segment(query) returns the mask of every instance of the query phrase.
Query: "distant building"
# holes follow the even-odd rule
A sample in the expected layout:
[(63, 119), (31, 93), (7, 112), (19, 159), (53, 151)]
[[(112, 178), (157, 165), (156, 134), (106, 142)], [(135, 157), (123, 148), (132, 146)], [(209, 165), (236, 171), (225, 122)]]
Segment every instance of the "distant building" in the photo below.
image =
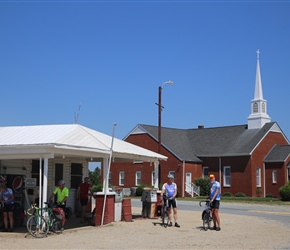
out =
[[(257, 62), (255, 91), (254, 98), (251, 102), (251, 113), (248, 118), (248, 123), (243, 125), (205, 128), (202, 124), (195, 129), (161, 128), (162, 142), (161, 154), (168, 157), (167, 162), (161, 161), (161, 183), (166, 182), (168, 173), (173, 174), (179, 190), (180, 196), (184, 197), (192, 195), (192, 185), (196, 178), (204, 178), (213, 173), (221, 184), (221, 190), (222, 194), (229, 192), (233, 194), (240, 192), (253, 197), (259, 196), (263, 197), (269, 194), (279, 197), (279, 188), (290, 180), (290, 147), (289, 142), (277, 122), (272, 122), (267, 112), (267, 103), (263, 97), (259, 58), (259, 51), (257, 51)], [(139, 162), (113, 162), (111, 166), (110, 183), (114, 186), (122, 186), (128, 188), (135, 187), (141, 184), (154, 185), (155, 177), (154, 164)], [(126, 141), (158, 153), (158, 126), (139, 124), (123, 139)]]

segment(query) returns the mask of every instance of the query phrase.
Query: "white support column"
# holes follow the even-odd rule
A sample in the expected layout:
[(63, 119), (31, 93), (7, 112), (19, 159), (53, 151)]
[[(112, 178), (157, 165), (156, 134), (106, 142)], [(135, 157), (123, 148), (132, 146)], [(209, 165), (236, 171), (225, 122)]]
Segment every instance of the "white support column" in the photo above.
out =
[(103, 192), (106, 193), (108, 192), (108, 182), (107, 178), (109, 173), (108, 174), (109, 162), (109, 158), (103, 158)]
[(44, 158), (44, 166), (43, 181), (43, 195), (42, 204), (44, 208), (44, 202), (47, 202), (47, 192), (48, 176), (48, 158)]
[(158, 184), (159, 182), (159, 178), (160, 178), (158, 174), (159, 174), (159, 168), (158, 170), (159, 166), (159, 161), (155, 161), (154, 164), (155, 178), (154, 188), (157, 188), (159, 190)]
[(40, 158), (39, 161), (39, 202), (38, 206), (41, 207), (42, 207), (43, 192), (42, 191), (42, 158)]

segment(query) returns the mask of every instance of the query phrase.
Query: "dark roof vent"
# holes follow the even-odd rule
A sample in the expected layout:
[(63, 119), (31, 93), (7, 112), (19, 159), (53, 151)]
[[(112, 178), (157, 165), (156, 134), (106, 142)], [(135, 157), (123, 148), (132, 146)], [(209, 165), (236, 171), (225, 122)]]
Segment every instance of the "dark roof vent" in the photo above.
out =
[(204, 125), (198, 125), (198, 129), (203, 129), (204, 127)]

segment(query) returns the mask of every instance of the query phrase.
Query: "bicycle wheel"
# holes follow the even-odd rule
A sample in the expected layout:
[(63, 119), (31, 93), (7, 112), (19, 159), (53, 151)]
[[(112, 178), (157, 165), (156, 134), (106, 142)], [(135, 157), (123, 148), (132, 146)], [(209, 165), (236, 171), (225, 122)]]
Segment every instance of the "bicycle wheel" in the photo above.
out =
[(209, 213), (204, 213), (203, 216), (203, 227), (206, 232), (210, 227), (211, 222)]
[(28, 231), (33, 237), (38, 238), (42, 238), (47, 236), (48, 230), (50, 228), (48, 228), (46, 220), (42, 217), (38, 216), (33, 216), (29, 218), (27, 222), (27, 229)]
[(164, 211), (163, 209), (162, 220), (162, 225), (166, 228), (168, 226), (169, 222), (169, 217), (167, 209), (165, 209)]
[(61, 231), (62, 226), (62, 222), (61, 221), (56, 219), (52, 219), (51, 228), (54, 233), (59, 234), (63, 231)]

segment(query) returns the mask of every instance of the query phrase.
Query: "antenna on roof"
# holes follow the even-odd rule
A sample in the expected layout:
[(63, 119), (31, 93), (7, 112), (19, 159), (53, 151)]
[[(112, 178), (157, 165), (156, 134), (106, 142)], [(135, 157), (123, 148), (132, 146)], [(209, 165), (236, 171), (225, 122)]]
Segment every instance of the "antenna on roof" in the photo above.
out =
[(78, 107), (78, 111), (76, 113), (75, 111), (74, 118), (74, 123), (77, 124), (78, 123), (78, 119), (81, 107), (81, 102)]

